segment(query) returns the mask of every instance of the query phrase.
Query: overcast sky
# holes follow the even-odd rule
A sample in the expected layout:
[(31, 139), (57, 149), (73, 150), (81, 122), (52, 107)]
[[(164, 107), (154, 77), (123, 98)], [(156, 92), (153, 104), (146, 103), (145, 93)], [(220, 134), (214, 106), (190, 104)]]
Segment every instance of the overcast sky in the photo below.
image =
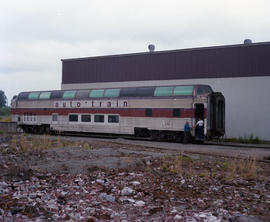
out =
[(157, 51), (166, 50), (242, 43), (244, 39), (249, 38), (256, 42), (270, 41), (270, 0), (169, 0), (164, 1), (154, 0), (84, 0), (69, 1), (65, 0), (10, 0), (1, 2), (0, 11), (0, 89), (4, 91), (9, 100), (16, 94), (22, 91), (61, 89), (61, 59), (68, 58), (128, 53), (147, 51), (148, 43), (154, 43)]

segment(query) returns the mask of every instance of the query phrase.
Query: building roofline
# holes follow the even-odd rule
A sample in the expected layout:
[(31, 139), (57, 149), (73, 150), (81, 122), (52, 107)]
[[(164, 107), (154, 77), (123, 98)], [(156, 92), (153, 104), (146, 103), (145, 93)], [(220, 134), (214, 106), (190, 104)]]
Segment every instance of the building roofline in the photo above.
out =
[(265, 45), (270, 45), (270, 41), (266, 42), (262, 42), (245, 44), (243, 44), (225, 45), (219, 46), (212, 46), (204, 47), (190, 48), (180, 49), (168, 50), (149, 52), (141, 52), (135, 53), (121, 54), (109, 55), (99, 56), (85, 57), (77, 58), (61, 59), (62, 62), (67, 61), (73, 61), (94, 59), (109, 58), (124, 57), (135, 56), (155, 54), (175, 53), (180, 52), (186, 52), (195, 51), (208, 50), (219, 49), (230, 48), (245, 47), (249, 47)]

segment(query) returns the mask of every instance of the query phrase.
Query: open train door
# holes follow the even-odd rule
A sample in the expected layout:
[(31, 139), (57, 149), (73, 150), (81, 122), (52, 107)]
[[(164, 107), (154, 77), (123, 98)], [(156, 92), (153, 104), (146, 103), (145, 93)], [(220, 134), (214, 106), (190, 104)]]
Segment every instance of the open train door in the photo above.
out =
[(210, 138), (218, 138), (224, 135), (225, 133), (225, 99), (221, 92), (214, 92), (209, 95), (208, 100), (208, 105), (207, 120), (208, 118), (207, 127), (207, 137)]

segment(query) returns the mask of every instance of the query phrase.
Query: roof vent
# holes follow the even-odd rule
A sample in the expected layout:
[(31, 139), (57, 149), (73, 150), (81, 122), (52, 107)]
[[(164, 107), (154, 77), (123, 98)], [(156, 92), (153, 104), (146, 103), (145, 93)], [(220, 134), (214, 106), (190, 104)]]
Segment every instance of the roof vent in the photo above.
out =
[(155, 50), (155, 45), (153, 44), (149, 44), (148, 46), (149, 52), (154, 52)]
[(252, 40), (250, 39), (245, 39), (244, 42), (244, 44), (252, 44)]

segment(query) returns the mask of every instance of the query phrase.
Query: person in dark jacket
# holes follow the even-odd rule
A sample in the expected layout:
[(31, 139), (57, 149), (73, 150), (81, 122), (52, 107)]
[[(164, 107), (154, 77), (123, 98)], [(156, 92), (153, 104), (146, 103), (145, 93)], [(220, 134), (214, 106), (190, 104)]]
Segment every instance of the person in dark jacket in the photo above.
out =
[(185, 144), (189, 142), (190, 138), (190, 132), (191, 128), (188, 121), (187, 120), (184, 126), (184, 142)]

